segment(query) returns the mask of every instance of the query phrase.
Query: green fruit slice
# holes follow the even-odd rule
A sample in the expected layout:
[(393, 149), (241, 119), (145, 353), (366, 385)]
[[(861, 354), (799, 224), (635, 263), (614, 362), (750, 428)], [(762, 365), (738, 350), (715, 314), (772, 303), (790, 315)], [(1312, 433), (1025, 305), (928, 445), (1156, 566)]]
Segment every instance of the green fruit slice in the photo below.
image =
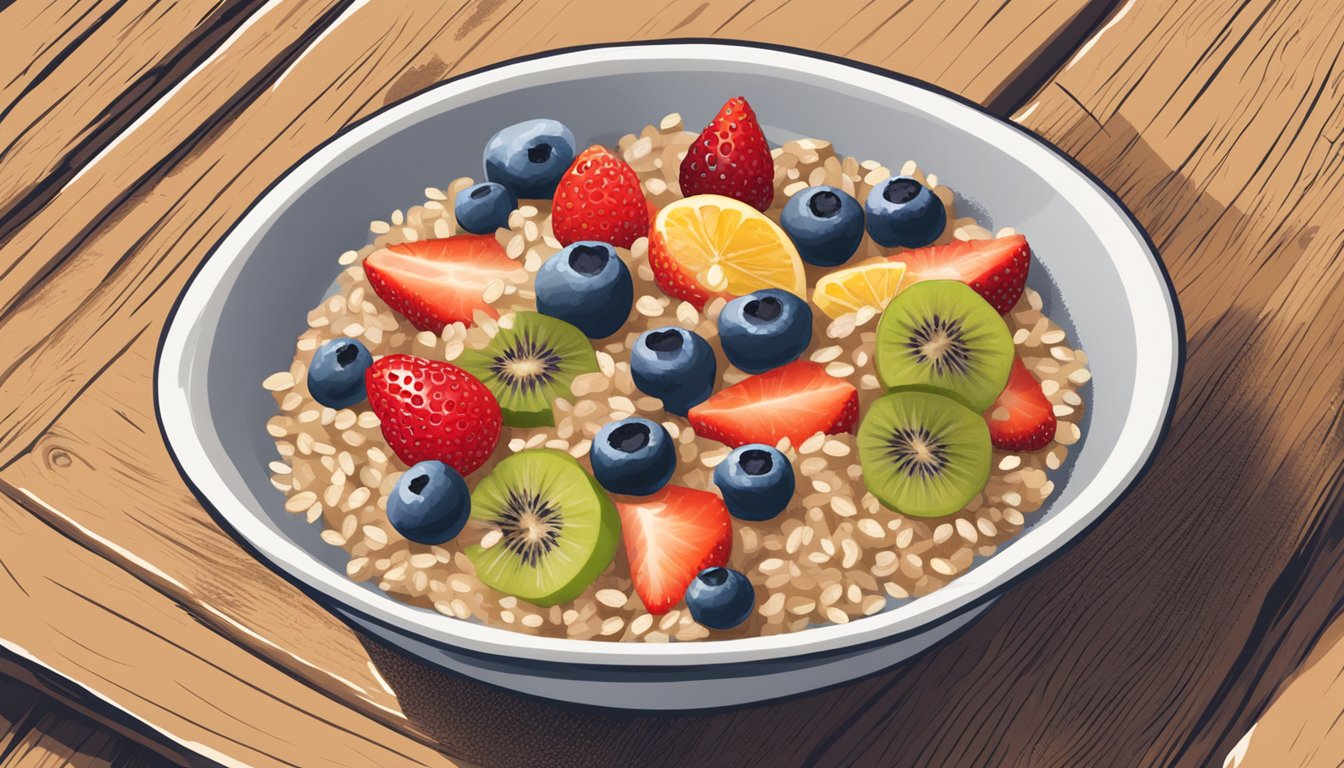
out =
[(542, 607), (570, 601), (582, 593), (612, 562), (619, 536), (620, 523), (613, 502), (578, 462), (566, 453), (545, 449), (518, 452), (499, 462), (491, 474), (482, 480), (472, 493), (472, 519), (497, 527), (502, 536), (488, 549), (476, 544), (465, 549), (485, 585)]
[(860, 426), (857, 437), (858, 451), (866, 487), (886, 507), (904, 514), (922, 517), (939, 517), (959, 511), (984, 489), (991, 469), (992, 447), (988, 427), (982, 416), (950, 397), (923, 391), (900, 391), (881, 397), (870, 406)]
[(969, 286), (954, 280), (933, 280), (914, 284), (900, 292), (884, 311), (878, 326), (875, 359), (879, 380), (889, 389), (912, 387), (946, 393), (963, 401), (975, 411), (983, 411), (991, 405), (1006, 385), (1014, 356), (1014, 347), (1011, 334), (997, 311)]
[(552, 404), (556, 398), (571, 396), (570, 386), (576, 376), (599, 370), (595, 353), (587, 337), (576, 327), (566, 322), (534, 312), (517, 312), (511, 328), (501, 328), (495, 337), (482, 349), (464, 351), (455, 362), (478, 378), (495, 396), (501, 408), (504, 424), (514, 427), (550, 426), (554, 424)]

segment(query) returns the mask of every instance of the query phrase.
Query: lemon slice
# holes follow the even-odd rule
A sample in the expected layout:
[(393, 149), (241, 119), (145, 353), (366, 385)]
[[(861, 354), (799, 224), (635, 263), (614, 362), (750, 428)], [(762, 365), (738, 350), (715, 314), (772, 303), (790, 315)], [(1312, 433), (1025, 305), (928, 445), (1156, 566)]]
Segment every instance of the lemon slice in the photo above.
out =
[(653, 249), (657, 260), (692, 280), (706, 293), (738, 296), (768, 288), (783, 289), (805, 298), (807, 286), (803, 265), (795, 247), (784, 231), (761, 212), (737, 200), (723, 196), (706, 194), (689, 197), (670, 204), (660, 210), (654, 223)]
[(813, 304), (831, 318), (836, 318), (869, 306), (881, 311), (900, 291), (906, 272), (906, 265), (901, 262), (884, 261), (879, 263), (869, 263), (827, 274), (818, 281), (813, 297)]

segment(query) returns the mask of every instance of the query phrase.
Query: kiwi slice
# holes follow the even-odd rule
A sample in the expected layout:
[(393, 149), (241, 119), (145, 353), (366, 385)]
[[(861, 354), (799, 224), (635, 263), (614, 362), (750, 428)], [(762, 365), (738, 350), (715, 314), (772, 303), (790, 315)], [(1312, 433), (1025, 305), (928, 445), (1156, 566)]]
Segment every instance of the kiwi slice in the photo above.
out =
[(857, 445), (865, 485), (882, 504), (903, 514), (922, 517), (937, 517), (951, 514), (965, 507), (986, 485), (991, 468), (992, 448), (988, 427), (982, 416), (955, 399), (935, 393), (915, 390), (903, 390), (883, 396), (870, 406), (858, 430)]
[(471, 519), (494, 526), (501, 534), (489, 548), (471, 544), (464, 550), (475, 566), (478, 577), (490, 587), (539, 606), (549, 606), (572, 600), (583, 592), (612, 562), (621, 526), (614, 504), (591, 476), (569, 454), (544, 448), (518, 452), (499, 462), (491, 473), (478, 484), (471, 496)]
[(570, 385), (578, 375), (599, 370), (595, 353), (587, 337), (576, 327), (564, 321), (534, 312), (516, 312), (511, 328), (502, 328), (484, 349), (463, 351), (456, 363), (478, 378), (495, 396), (501, 408), (504, 424), (514, 427), (550, 426), (554, 424), (552, 404), (557, 397), (570, 397)]
[(886, 308), (878, 325), (875, 358), (879, 380), (889, 389), (911, 387), (941, 392), (957, 397), (978, 413), (989, 407), (1006, 386), (1014, 355), (1014, 347), (1010, 331), (996, 310), (968, 285), (954, 280), (935, 280), (916, 283), (901, 291)]

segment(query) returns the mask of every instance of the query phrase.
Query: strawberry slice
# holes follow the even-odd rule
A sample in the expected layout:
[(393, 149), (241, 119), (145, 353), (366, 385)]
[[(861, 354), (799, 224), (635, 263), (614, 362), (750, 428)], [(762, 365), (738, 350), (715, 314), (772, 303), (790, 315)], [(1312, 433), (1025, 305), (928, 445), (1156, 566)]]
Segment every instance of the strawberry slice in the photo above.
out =
[(552, 210), (552, 226), (556, 239), (563, 245), (585, 240), (603, 241), (627, 249), (635, 240), (648, 234), (651, 208), (643, 195), (638, 176), (630, 166), (598, 145), (593, 145), (579, 155), (560, 180), (554, 196)]
[(655, 495), (646, 497), (616, 497), (615, 503), (621, 521), (623, 538), (635, 590), (651, 614), (662, 615), (682, 600), (687, 587), (700, 571), (710, 567), (726, 565), (732, 546), (731, 518), (721, 499), (713, 493), (676, 486), (666, 486)]
[(407, 466), (430, 459), (442, 461), (466, 476), (481, 466), (492, 453), (500, 436), (502, 413), (494, 396), (480, 381), (464, 370), (452, 364), (403, 354), (380, 357), (365, 373), (368, 402), (381, 423), (381, 430), (389, 446)]
[(987, 412), (987, 418), (992, 444), (999, 449), (1019, 452), (1040, 450), (1045, 447), (1054, 439), (1057, 423), (1051, 404), (1043, 393), (1040, 385), (1019, 358), (1014, 360), (1007, 385)]
[(769, 147), (755, 113), (743, 97), (735, 97), (728, 100), (690, 147), (680, 166), (679, 179), (682, 195), (686, 197), (701, 194), (715, 194), (732, 197), (761, 211), (768, 209), (774, 197), (774, 163)]
[(889, 257), (893, 261), (903, 262), (907, 265), (906, 285), (925, 280), (944, 279), (959, 280), (969, 285), (1002, 314), (1012, 309), (1023, 293), (1030, 266), (1030, 248), (1024, 236), (1014, 235), (991, 240), (961, 241), (900, 252)]
[(858, 418), (858, 391), (849, 383), (826, 373), (822, 365), (810, 361), (800, 360), (744, 380), (716, 394), (690, 410), (688, 419), (697, 434), (736, 447), (751, 443), (774, 445), (787, 436), (795, 447), (817, 432), (832, 434), (854, 431)]
[(363, 263), (365, 273), (375, 293), (395, 311), (407, 319), (419, 330), (441, 333), (445, 326), (455, 322), (473, 325), (474, 312), (479, 310), (498, 318), (498, 312), (483, 299), (487, 286), (499, 279), (514, 283), (526, 280), (526, 274), (519, 262), (508, 257), (493, 235), (459, 235), (453, 237), (390, 245), (370, 253)]

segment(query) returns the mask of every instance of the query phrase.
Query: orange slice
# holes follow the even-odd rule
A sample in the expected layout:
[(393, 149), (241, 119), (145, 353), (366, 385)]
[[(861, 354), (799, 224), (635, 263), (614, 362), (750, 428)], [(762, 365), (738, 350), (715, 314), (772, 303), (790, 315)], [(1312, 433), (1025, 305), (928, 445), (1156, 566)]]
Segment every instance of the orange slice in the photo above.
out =
[(906, 272), (906, 264), (899, 262), (881, 262), (861, 265), (827, 274), (818, 281), (813, 296), (813, 303), (832, 319), (868, 306), (881, 311), (900, 291)]
[(805, 298), (807, 285), (802, 262), (795, 247), (784, 231), (766, 216), (750, 206), (729, 197), (705, 194), (693, 196), (671, 203), (658, 212), (650, 237), (650, 262), (656, 281), (666, 294), (701, 307), (713, 296), (738, 296), (767, 288), (783, 289)]

